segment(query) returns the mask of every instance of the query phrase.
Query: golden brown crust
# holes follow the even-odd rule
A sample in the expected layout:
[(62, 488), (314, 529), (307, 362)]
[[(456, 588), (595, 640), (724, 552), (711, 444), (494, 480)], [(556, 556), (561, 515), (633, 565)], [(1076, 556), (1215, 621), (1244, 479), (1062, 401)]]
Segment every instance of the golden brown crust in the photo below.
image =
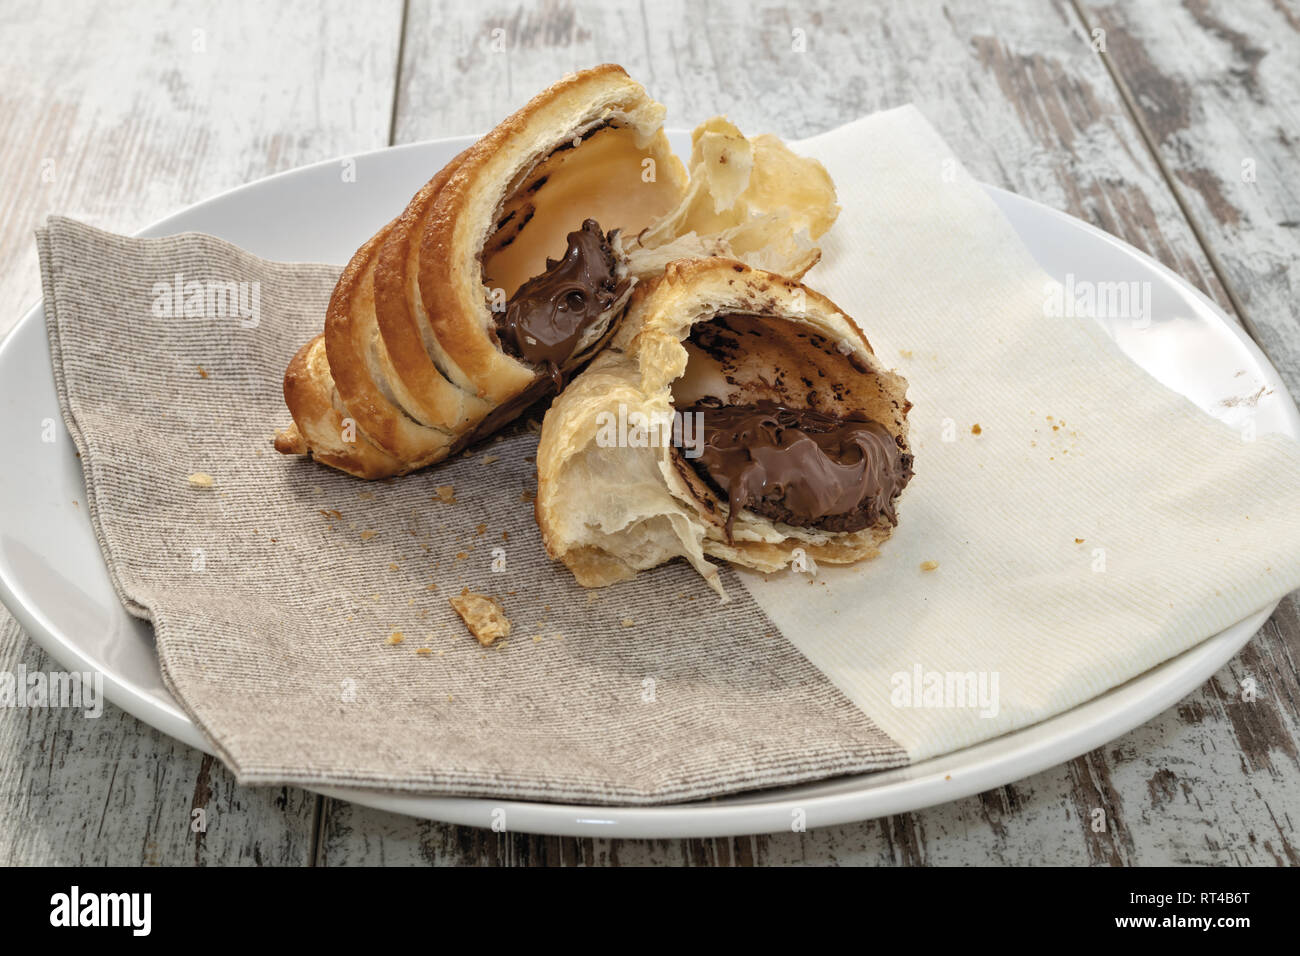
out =
[(384, 393), (376, 380), (387, 379), (375, 346), (378, 333), (374, 292), (374, 270), (378, 252), (392, 228), (391, 222), (359, 249), (341, 276), (327, 311), (325, 337), (329, 366), (339, 398), (366, 437), (403, 464), (403, 471), (421, 467), (445, 457), (456, 438), (449, 432), (424, 426), (412, 419)]
[(412, 292), (416, 287), (421, 236), (434, 203), (443, 186), (458, 167), (463, 153), (454, 159), (415, 195), (401, 216), (391, 224), (379, 252), (374, 273), (376, 318), (395, 376), (394, 387), (402, 388), (411, 414), (426, 425), (457, 431), (479, 420), (491, 410), (491, 406), (468, 394), (444, 375), (426, 348), (421, 304)]
[[(520, 184), (522, 174), (595, 125), (614, 123), (627, 147), (652, 156), (663, 170), (659, 183), (629, 202), (602, 205), (604, 228), (617, 228), (625, 210), (639, 228), (644, 209), (668, 209), (685, 189), (684, 172), (659, 128), (664, 110), (617, 66), (605, 66), (570, 76), (538, 96), (446, 166), (414, 196), (404, 211), (359, 248), (341, 274), (327, 311), (324, 337), (303, 348), (286, 371), (285, 397), (295, 425), (276, 435), (275, 448), (286, 454), (310, 453), (318, 460), (368, 479), (404, 473), (440, 460), (490, 427), (500, 427), (524, 406), (515, 400), (546, 387), (548, 375), (502, 351), (496, 339), (483, 276), (482, 251), (498, 210)], [(539, 229), (537, 258), (563, 253), (563, 236), (582, 221), (569, 222), (563, 195), (555, 201), (550, 231)], [(624, 303), (620, 300), (603, 318), (603, 324), (571, 363), (585, 360), (613, 327)], [(340, 426), (356, 431), (356, 441), (340, 440)], [(571, 155), (600, 156), (600, 152), (579, 147)]]
[(324, 336), (320, 335), (306, 343), (291, 360), (284, 379), (285, 402), (295, 415), (294, 425), (276, 437), (276, 449), (287, 454), (302, 454), (310, 452), (314, 460), (364, 478), (383, 478), (401, 471), (401, 463), (368, 440), (339, 410), (326, 354)]

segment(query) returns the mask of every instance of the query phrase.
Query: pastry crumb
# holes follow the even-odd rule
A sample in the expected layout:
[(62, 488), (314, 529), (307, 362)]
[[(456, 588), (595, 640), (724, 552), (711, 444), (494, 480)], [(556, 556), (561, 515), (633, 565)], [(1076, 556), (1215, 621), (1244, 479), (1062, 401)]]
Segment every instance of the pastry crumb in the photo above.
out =
[(900, 349), (899, 352), (900, 357), (907, 359), (911, 359), (913, 355), (912, 351), (908, 349)]
[(365, 541), (377, 536), (378, 532), (373, 530), (366, 529), (361, 531), (360, 534), (361, 540)]
[(622, 627), (626, 628), (635, 626), (635, 621), (630, 618), (623, 618), (620, 623)]
[(1075, 538), (1073, 543), (1080, 544), (1085, 543), (1085, 539), (1081, 538)]
[(402, 643), (405, 639), (403, 633), (399, 631), (394, 631), (387, 639), (386, 643), (390, 645), (397, 645)]
[(193, 488), (210, 488), (214, 486), (214, 480), (212, 476), (208, 474), (200, 472), (189, 474), (188, 479), (189, 485)]
[(486, 533), (487, 527), (486, 523), (481, 523), (476, 526), (476, 533), (479, 537)]
[(419, 656), (428, 656), (432, 655), (432, 649), (427, 647), (421, 647), (416, 649), (415, 653)]
[(511, 623), (507, 617), (499, 600), (493, 597), (472, 592), (466, 586), (460, 595), (449, 599), (449, 603), (465, 623), (473, 636), (484, 646), (489, 646), (498, 639), (507, 637), (511, 630)]
[(979, 423), (974, 423), (971, 428), (971, 433), (974, 435), (978, 435), (982, 434), (982, 428)]
[(486, 455), (482, 460), (482, 464), (489, 465), (494, 463), (500, 460), (500, 457), (495, 455)]
[(434, 500), (440, 501), (444, 503), (457, 503), (454, 494), (454, 485), (444, 485), (436, 487), (435, 492)]
[(927, 572), (936, 570), (939, 566), (939, 562), (931, 560), (921, 562), (920, 570)]
[(204, 367), (200, 365), (196, 366), (199, 376), (203, 379), (208, 379), (208, 374)]

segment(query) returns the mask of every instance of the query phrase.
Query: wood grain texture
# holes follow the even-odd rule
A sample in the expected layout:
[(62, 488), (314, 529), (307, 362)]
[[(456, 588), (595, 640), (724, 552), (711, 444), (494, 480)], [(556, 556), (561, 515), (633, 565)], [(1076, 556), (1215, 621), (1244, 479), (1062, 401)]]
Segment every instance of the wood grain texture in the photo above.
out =
[[(1083, 218), (1154, 255), (1226, 306), (1230, 305), (1102, 63), (1068, 2), (1028, 3), (1012, 0), (975, 4), (927, 2), (707, 4), (683, 0), (655, 3), (488, 3), (468, 5), (442, 0), (412, 0), (394, 132), (396, 143), (486, 130), (564, 72), (608, 61), (620, 62), (668, 107), (668, 126), (688, 129), (718, 112), (726, 114), (746, 132), (771, 131), (789, 139), (810, 136), (874, 111), (913, 102), (921, 109), (977, 177)], [(803, 53), (791, 48), (802, 38)]]
[[(387, 143), (402, 18), (400, 0), (358, 7), (340, 2), (143, 4), (79, 0), (57, 4), (7, 2), (0, 14), (0, 182), (0, 335), (40, 298), (33, 230), (52, 211), (127, 233), (199, 199), (272, 172)], [(245, 863), (305, 864), (312, 859), (321, 800), (303, 790), (241, 789), (219, 763), (172, 740), (110, 706), (97, 721), (66, 710), (0, 711), (0, 863), (230, 864)], [(0, 609), (0, 672), (57, 668)], [(208, 813), (206, 833), (191, 830), (191, 811), (200, 806)]]
[(1105, 30), (1109, 58), (1131, 107), (1168, 173), (1171, 186), (1212, 254), (1248, 329), (1277, 365), (1293, 394), (1300, 394), (1300, 184), (1300, 6), (1290, 0), (1243, 0), (1233, 3), (1184, 0), (1180, 3), (1137, 0), (1112, 6), (1083, 2), (1079, 6), (1091, 29)]
[[(18, 62), (0, 62), (0, 169), (17, 188), (0, 197), (0, 329), (39, 294), (29, 229), (54, 209), (125, 231), (221, 188), (282, 168), (383, 143), (398, 142), (483, 131), (565, 71), (610, 60), (622, 63), (670, 108), (670, 126), (687, 127), (722, 111), (750, 132), (770, 130), (790, 138), (814, 134), (877, 109), (915, 101), (978, 177), (1079, 216), (1147, 251), (1182, 274), (1250, 328), (1294, 383), (1300, 338), (1284, 291), (1294, 284), (1294, 181), (1266, 169), (1294, 170), (1295, 106), (1273, 71), (1295, 12), (1281, 0), (1225, 10), (1193, 2), (1172, 15), (1153, 0), (1111, 7), (1005, 0), (975, 5), (937, 2), (621, 2), (462, 3), (410, 0), (401, 44), (398, 6), (350, 8), (168, 6), (163, 14), (84, 2), (71, 15), (12, 5), (0, 18)], [(1238, 657), (1175, 708), (1089, 755), (1004, 787), (920, 812), (806, 833), (688, 841), (578, 840), (486, 831), (413, 820), (330, 800), (315, 820), (316, 800), (299, 792), (237, 788), (222, 768), (114, 710), (93, 722), (59, 710), (0, 721), (0, 862), (226, 862), (461, 865), (1038, 864), (1294, 864), (1297, 860), (1300, 614), (1292, 597)], [(1258, 160), (1256, 192), (1240, 192), (1213, 144), (1232, 131)], [(11, 626), (0, 632), (0, 670), (50, 666)], [(195, 27), (218, 22), (221, 71), (182, 55)], [(202, 842), (187, 830), (191, 806), (216, 807)], [(1088, 42), (1098, 23), (1108, 31), (1106, 55)], [(1175, 23), (1179, 43), (1164, 42), (1165, 20)], [(1254, 703), (1241, 699), (1248, 678), (1259, 688)], [(39, 175), (53, 157), (53, 181)]]
[(0, 62), (0, 180), (6, 184), (0, 199), (0, 334), (40, 298), (33, 229), (52, 211), (120, 232), (131, 232), (186, 205), (270, 173), (350, 152), (387, 145), (401, 20), (401, 0), (386, 0), (362, 10), (341, 2), (258, 3), (252, 0), (220, 5), (198, 2), (148, 4), (80, 0), (54, 5), (32, 0), (6, 3), (2, 14), (5, 52)]

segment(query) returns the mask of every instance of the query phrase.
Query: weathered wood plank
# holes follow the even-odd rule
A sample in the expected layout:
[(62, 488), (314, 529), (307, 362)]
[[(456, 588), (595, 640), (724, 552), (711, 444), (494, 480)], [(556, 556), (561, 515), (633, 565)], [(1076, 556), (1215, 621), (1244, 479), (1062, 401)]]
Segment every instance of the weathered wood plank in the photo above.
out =
[(1187, 0), (1179, 4), (1141, 0), (1120, 4), (1081, 4), (1090, 29), (1104, 29), (1109, 59), (1146, 134), (1170, 174), (1172, 184), (1225, 279), (1248, 329), (1277, 365), (1293, 394), (1300, 394), (1300, 302), (1294, 292), (1300, 284), (1300, 12), (1292, 3), (1261, 0), (1227, 3)]
[[(0, 256), (0, 335), (40, 296), (32, 230), (51, 211), (71, 215), (114, 230), (130, 231), (215, 192), (275, 171), (387, 143), (402, 11), (400, 0), (363, 6), (341, 3), (140, 4), (81, 0), (63, 4), (10, 3), (2, 15), (5, 52), (0, 61)], [(0, 864), (111, 863), (123, 864), (252, 863), (302, 864), (311, 861), (320, 799), (300, 790), (240, 789), (222, 766), (111, 707), (96, 721), (66, 710), (0, 712)], [(56, 666), (0, 611), (0, 671), (43, 670)], [(206, 808), (207, 833), (191, 831), (191, 810)]]
[[(432, 0), (412, 3), (394, 135), (397, 142), (484, 130), (562, 72), (609, 60), (621, 62), (670, 108), (670, 125), (687, 127), (722, 111), (748, 131), (772, 130), (790, 138), (810, 135), (877, 109), (915, 101), (979, 177), (1083, 218), (1138, 246), (1185, 276), (1233, 315), (1233, 303), (1180, 209), (1080, 17), (1069, 4), (986, 3), (783, 4), (576, 3), (460, 5)], [(998, 790), (913, 814), (809, 833), (698, 841), (597, 841), (496, 834), (412, 820), (329, 802), (322, 837), (322, 863), (540, 864), (1047, 863), (1275, 863), (1295, 859), (1294, 795), (1300, 782), (1293, 684), (1296, 605), (1289, 601), (1243, 654), (1177, 707), (1097, 752)], [(1252, 705), (1239, 701), (1239, 682), (1248, 675), (1259, 683), (1259, 699)], [(1105, 831), (1093, 831), (1093, 812), (1105, 811)], [(794, 51), (801, 30), (806, 52)]]
[(0, 64), (0, 171), (7, 186), (0, 197), (0, 335), (40, 296), (32, 230), (51, 212), (69, 215), (121, 232), (130, 232), (195, 201), (268, 174), (348, 152), (387, 145), (401, 16), (401, 0), (389, 0), (363, 9), (336, 0), (324, 5), (303, 0), (280, 4), (176, 2), (164, 5), (80, 0), (55, 6), (33, 1), (7, 5), (4, 15), (5, 54)]
[[(1248, 0), (1232, 3), (1186, 0), (1179, 4), (1139, 0), (1119, 5), (1084, 1), (1078, 5), (1089, 32), (1103, 31), (1108, 61), (1131, 110), (1214, 265), (1244, 325), (1274, 363), (1293, 395), (1300, 394), (1300, 303), (1294, 293), (1300, 282), (1300, 141), (1300, 10), (1285, 0)], [(1237, 678), (1253, 677), (1261, 683), (1260, 703), (1224, 703), (1251, 779), (1270, 781), (1286, 776), (1297, 761), (1297, 727), (1300, 723), (1300, 678), (1295, 663), (1300, 646), (1300, 600), (1293, 594), (1234, 664)], [(1263, 786), (1258, 797), (1278, 826), (1262, 843), (1277, 862), (1297, 863), (1294, 830), (1289, 824), (1295, 801), (1268, 797)], [(1212, 681), (1216, 700), (1240, 697), (1235, 682)], [(1187, 719), (1196, 720), (1201, 712), (1191, 708)], [(1203, 771), (1207, 759), (1187, 769)]]
[(955, 148), (975, 176), (1083, 218), (1139, 247), (1181, 273), (1225, 306), (1229, 304), (1072, 8), (1065, 2), (1029, 4), (1011, 0), (971, 5), (897, 1), (878, 4), (797, 2), (712, 5), (681, 0), (659, 3), (458, 4), (449, 0), (412, 0), (393, 141), (401, 142), (484, 131), (565, 72), (606, 61), (620, 62), (669, 108), (668, 125), (685, 129), (722, 112), (748, 132), (772, 131), (790, 139), (813, 135), (876, 110), (914, 102)]

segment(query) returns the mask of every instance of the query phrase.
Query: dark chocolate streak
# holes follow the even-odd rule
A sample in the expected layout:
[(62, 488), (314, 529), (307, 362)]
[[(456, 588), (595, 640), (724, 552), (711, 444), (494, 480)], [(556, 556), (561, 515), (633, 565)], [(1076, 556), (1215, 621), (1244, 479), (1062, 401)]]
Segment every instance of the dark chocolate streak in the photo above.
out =
[(586, 219), (579, 230), (568, 234), (566, 254), (559, 260), (547, 259), (546, 271), (526, 281), (511, 298), (505, 311), (496, 316), (498, 338), (508, 351), (528, 362), (545, 367), (558, 388), (563, 386), (562, 370), (573, 355), (585, 333), (626, 291), (628, 279), (618, 279), (616, 258), (608, 238), (594, 219)]
[(896, 525), (895, 500), (912, 478), (912, 455), (903, 452), (890, 433), (880, 423), (857, 417), (841, 418), (810, 409), (796, 409), (765, 400), (749, 405), (698, 404), (681, 412), (702, 414), (703, 452), (692, 463), (701, 477), (730, 501), (726, 530), (730, 541), (736, 513), (742, 508), (790, 525), (835, 532), (851, 532), (875, 525), (881, 517)]

